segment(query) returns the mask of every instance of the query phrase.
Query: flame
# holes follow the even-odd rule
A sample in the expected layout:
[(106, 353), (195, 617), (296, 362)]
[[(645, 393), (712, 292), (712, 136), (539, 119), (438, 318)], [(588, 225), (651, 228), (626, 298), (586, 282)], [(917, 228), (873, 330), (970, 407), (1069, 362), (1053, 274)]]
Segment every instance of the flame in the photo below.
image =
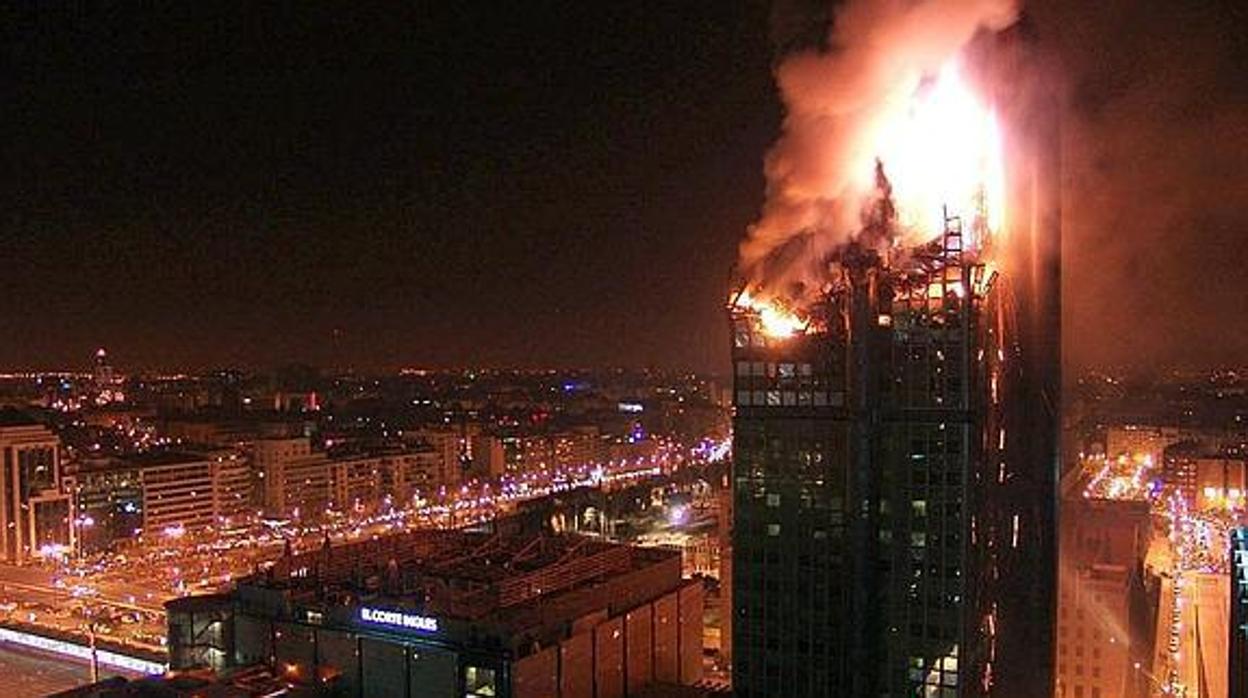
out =
[[(900, 226), (912, 239), (904, 241), (912, 244), (928, 241), (944, 231), (944, 214), (961, 217), (970, 244), (982, 247), (988, 240), (974, 238), (974, 234), (995, 235), (1001, 232), (1004, 209), (1004, 164), (1001, 135), (995, 113), (962, 78), (955, 62), (945, 66), (932, 82), (916, 93), (905, 89), (891, 100), (869, 135), (871, 160), (864, 149), (858, 176), (866, 178), (874, 173), (871, 159), (879, 158), (891, 183)], [(869, 187), (873, 183), (864, 179), (860, 186)]]
[(975, 272), (974, 279), (973, 290), (976, 297), (983, 298), (987, 296), (994, 284), (998, 275), (998, 270), (996, 262), (990, 259), (985, 261), (984, 265)]
[(759, 327), (765, 335), (773, 339), (785, 339), (806, 331), (808, 321), (789, 310), (777, 299), (764, 300), (756, 297), (747, 289), (743, 289), (732, 302), (733, 307), (755, 313), (759, 322)]
[[(949, 267), (926, 287), (928, 298), (984, 298), (998, 276), (990, 250), (991, 241), (1002, 234), (1005, 214), (1005, 174), (1002, 136), (994, 110), (960, 74), (956, 61), (951, 61), (930, 79), (921, 81), (918, 73), (908, 74), (872, 114), (867, 128), (850, 132), (848, 159), (832, 162), (838, 171), (847, 166), (854, 172), (847, 180), (836, 180), (841, 188), (817, 199), (827, 202), (845, 196), (869, 203), (876, 201), (880, 191), (877, 164), (887, 178), (897, 224), (895, 243), (904, 247), (918, 246), (938, 238), (947, 228), (946, 216), (960, 218), (964, 250), (973, 251), (976, 264), (982, 265), (964, 279), (958, 266)], [(757, 287), (743, 290), (729, 302), (732, 308), (753, 313), (763, 334), (774, 339), (784, 339), (807, 331), (810, 322), (786, 302)]]

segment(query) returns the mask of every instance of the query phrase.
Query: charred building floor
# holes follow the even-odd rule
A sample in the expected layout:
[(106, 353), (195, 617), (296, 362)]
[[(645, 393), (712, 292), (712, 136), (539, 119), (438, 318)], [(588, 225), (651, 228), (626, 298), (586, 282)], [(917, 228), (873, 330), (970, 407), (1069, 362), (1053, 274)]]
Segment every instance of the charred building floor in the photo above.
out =
[(1028, 386), (1019, 328), (1012, 279), (995, 272), (966, 241), (960, 218), (949, 217), (939, 239), (898, 254), (851, 242), (830, 263), (828, 290), (798, 331), (771, 333), (757, 310), (734, 303), (732, 315), (734, 375), (733, 680), (736, 696), (1040, 696), (1024, 686), (1023, 667), (1034, 672), (1028, 686), (1042, 686), (1053, 649), (1042, 629), (1050, 615), (1054, 568), (1054, 432), (1034, 430), (1035, 385)]

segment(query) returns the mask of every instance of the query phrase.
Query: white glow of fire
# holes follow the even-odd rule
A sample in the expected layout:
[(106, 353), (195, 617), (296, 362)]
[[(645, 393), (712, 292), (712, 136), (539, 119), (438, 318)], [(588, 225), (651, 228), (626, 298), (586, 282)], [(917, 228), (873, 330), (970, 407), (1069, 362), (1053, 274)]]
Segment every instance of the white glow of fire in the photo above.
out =
[[(900, 230), (900, 244), (907, 246), (925, 243), (945, 231), (945, 215), (961, 217), (965, 247), (983, 249), (987, 240), (975, 238), (978, 233), (996, 237), (1002, 233), (1005, 210), (1005, 181), (1002, 137), (994, 111), (962, 78), (955, 62), (949, 64), (927, 85), (916, 91), (911, 83), (904, 84), (887, 103), (858, 147), (853, 166), (864, 201), (875, 189), (875, 162), (880, 161), (890, 182)], [(734, 308), (756, 312), (761, 332), (774, 339), (786, 339), (805, 331), (809, 322), (775, 299), (760, 297), (746, 289), (732, 301)], [(970, 290), (979, 295), (986, 294), (995, 276), (995, 270), (986, 268)], [(966, 287), (959, 281), (950, 290), (960, 298), (966, 296)]]
[(751, 310), (757, 314), (760, 329), (769, 337), (776, 339), (782, 339), (790, 337), (805, 331), (808, 322), (796, 314), (786, 309), (775, 300), (767, 300), (755, 298), (747, 288), (737, 295), (733, 305), (738, 309)]
[(891, 183), (901, 228), (912, 238), (902, 243), (922, 243), (944, 231), (943, 211), (962, 217), (965, 231), (983, 227), (993, 234), (1000, 234), (1004, 209), (1004, 170), (1001, 134), (994, 112), (961, 77), (956, 64), (949, 64), (937, 75), (934, 81), (916, 94), (906, 86), (881, 114), (861, 152), (856, 171), (866, 192), (874, 186), (874, 159), (879, 158)]

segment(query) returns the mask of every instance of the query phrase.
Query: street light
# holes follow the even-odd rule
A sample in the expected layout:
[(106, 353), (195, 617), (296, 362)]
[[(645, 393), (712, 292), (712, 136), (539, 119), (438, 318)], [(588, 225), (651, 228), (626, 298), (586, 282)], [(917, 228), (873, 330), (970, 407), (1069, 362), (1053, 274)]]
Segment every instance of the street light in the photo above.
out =
[(100, 679), (99, 674), (99, 662), (96, 638), (97, 634), (104, 625), (94, 620), (86, 624), (86, 628), (88, 636), (90, 652), (90, 659), (91, 683), (98, 683)]
[(83, 538), (86, 530), (92, 528), (95, 524), (95, 520), (90, 515), (82, 514), (73, 519), (76, 528), (75, 535), (76, 547), (79, 559), (85, 557), (85, 551)]

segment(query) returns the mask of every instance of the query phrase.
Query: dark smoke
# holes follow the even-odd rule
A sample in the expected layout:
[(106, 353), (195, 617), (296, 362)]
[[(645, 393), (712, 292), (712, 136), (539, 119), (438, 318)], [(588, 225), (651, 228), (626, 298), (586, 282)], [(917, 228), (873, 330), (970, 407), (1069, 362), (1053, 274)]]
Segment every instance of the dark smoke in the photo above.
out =
[(1069, 89), (1064, 110), (1063, 193), (1066, 357), (1074, 367), (1149, 371), (1174, 366), (1248, 365), (1248, 334), (1242, 326), (1248, 312), (1248, 97), (1248, 6), (1239, 1), (1175, 0), (1160, 2), (1060, 0), (1027, 6), (1042, 41), (1059, 56)]
[(859, 236), (864, 245), (875, 248), (888, 247), (896, 233), (897, 210), (892, 195), (892, 186), (885, 172), (884, 163), (877, 159), (875, 165), (875, 186), (874, 195), (867, 203), (863, 210), (861, 232)]

